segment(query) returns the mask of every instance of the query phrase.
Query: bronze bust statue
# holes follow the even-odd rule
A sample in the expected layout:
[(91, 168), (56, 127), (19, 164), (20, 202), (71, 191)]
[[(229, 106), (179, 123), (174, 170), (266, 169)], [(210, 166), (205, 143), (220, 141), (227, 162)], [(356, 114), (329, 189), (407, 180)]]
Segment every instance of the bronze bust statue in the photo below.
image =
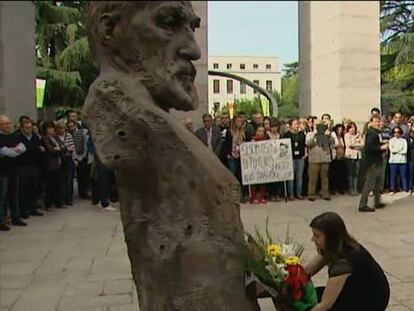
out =
[(121, 217), (141, 310), (195, 310), (208, 311), (231, 310), (244, 311), (257, 310), (256, 300), (248, 298), (245, 293), (243, 260), (246, 247), (239, 210), (240, 189), (237, 180), (221, 163), (216, 156), (176, 119), (168, 113), (170, 108), (185, 111), (196, 109), (198, 102), (194, 81), (196, 71), (192, 62), (200, 57), (200, 51), (194, 38), (194, 32), (200, 22), (189, 1), (92, 1), (89, 7), (87, 25), (90, 44), (101, 68), (99, 77), (91, 86), (84, 107), (85, 120), (89, 126), (100, 160), (107, 166), (115, 169), (120, 195)]

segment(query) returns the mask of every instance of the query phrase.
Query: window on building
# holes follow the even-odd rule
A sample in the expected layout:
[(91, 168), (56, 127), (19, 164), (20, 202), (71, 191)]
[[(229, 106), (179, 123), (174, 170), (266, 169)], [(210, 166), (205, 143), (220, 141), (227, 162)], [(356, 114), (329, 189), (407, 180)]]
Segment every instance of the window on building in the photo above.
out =
[(266, 69), (271, 69), (271, 64), (266, 64)]
[(218, 63), (214, 63), (213, 65), (213, 69), (219, 69), (219, 64)]
[(253, 64), (253, 69), (258, 69), (258, 64)]
[(227, 69), (230, 69), (228, 70), (232, 69), (232, 64), (227, 64)]
[(216, 93), (220, 93), (220, 80), (213, 80), (213, 93), (218, 94)]
[(273, 91), (272, 86), (272, 82), (271, 80), (267, 80), (266, 83), (266, 90), (270, 92), (271, 92)]
[[(253, 80), (253, 83), (259, 86), (260, 84), (259, 85), (259, 80)], [(257, 93), (256, 89), (254, 89), (254, 93)]]
[(240, 69), (245, 69), (245, 64), (240, 64)]
[(246, 94), (246, 84), (242, 82), (240, 82), (240, 94)]
[(233, 80), (227, 80), (227, 94), (233, 94)]

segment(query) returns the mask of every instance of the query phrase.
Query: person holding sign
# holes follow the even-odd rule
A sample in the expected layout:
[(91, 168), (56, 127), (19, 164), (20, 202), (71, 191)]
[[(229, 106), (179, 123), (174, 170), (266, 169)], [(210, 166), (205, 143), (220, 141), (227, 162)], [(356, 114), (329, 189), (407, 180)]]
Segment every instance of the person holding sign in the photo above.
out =
[(309, 148), (309, 173), (308, 196), (309, 201), (315, 201), (316, 189), (318, 178), (321, 178), (322, 197), (326, 200), (331, 200), (329, 189), (329, 166), (332, 160), (332, 153), (335, 145), (335, 141), (329, 128), (329, 121), (320, 121), (315, 120), (314, 132), (309, 132), (306, 136), (306, 144)]
[[(251, 195), (250, 202), (253, 204), (258, 204), (260, 203), (265, 204), (267, 203), (266, 196), (266, 187), (263, 183), (259, 185), (252, 185), (251, 188)], [(252, 140), (253, 142), (260, 141), (264, 141), (269, 139), (269, 138), (266, 133), (264, 126), (258, 126), (256, 133)], [(260, 200), (258, 199), (256, 194), (257, 192), (257, 186), (259, 187), (260, 195)]]

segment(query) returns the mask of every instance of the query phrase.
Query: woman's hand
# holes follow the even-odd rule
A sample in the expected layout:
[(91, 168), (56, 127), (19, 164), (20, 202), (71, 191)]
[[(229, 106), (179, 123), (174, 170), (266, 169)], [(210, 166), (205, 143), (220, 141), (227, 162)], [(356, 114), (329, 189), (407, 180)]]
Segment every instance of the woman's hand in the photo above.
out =
[(312, 259), (312, 260), (307, 263), (304, 267), (307, 274), (310, 278), (314, 275), (318, 273), (326, 264), (326, 263), (322, 256), (318, 254)]
[(310, 311), (325, 311), (331, 309), (334, 304), (339, 296), (347, 280), (351, 273), (347, 273), (337, 276), (329, 277), (327, 284), (322, 296), (321, 302)]

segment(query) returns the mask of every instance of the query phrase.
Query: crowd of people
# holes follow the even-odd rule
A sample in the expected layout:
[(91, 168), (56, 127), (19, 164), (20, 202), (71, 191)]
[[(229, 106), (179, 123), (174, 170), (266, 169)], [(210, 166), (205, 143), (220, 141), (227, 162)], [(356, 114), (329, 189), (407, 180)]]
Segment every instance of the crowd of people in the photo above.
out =
[(45, 211), (50, 211), (54, 208), (60, 209), (72, 206), (74, 199), (74, 180), (76, 179), (78, 193), (80, 198), (91, 200), (94, 206), (101, 206), (103, 211), (116, 211), (117, 209), (114, 205), (118, 202), (116, 185), (114, 172), (103, 166), (96, 154), (93, 140), (84, 124), (78, 120), (76, 111), (69, 110), (66, 118), (56, 121), (44, 121), (40, 120), (36, 122), (27, 116), (21, 116), (16, 125), (5, 115), (0, 115), (0, 231), (10, 231), (10, 225), (19, 226), (27, 226), (26, 219), (33, 216), (44, 216)]
[[(291, 201), (307, 199), (314, 202), (318, 197), (330, 201), (332, 194), (349, 194), (355, 196), (361, 194), (359, 211), (372, 211), (383, 206), (379, 199), (382, 192), (401, 192), (414, 193), (414, 117), (407, 118), (398, 112), (391, 116), (382, 116), (378, 108), (372, 108), (370, 119), (359, 130), (356, 122), (346, 119), (336, 125), (329, 114), (323, 114), (320, 119), (313, 116), (306, 118), (278, 119), (274, 117), (264, 117), (259, 113), (254, 114), (252, 120), (248, 120), (244, 112), (239, 111), (232, 119), (225, 113), (214, 118), (208, 114), (202, 116), (203, 126), (194, 132), (192, 119), (187, 118), (184, 122), (186, 127), (219, 157), (223, 164), (236, 176), (243, 188), (241, 201), (255, 204), (279, 201), (284, 197)], [(43, 216), (45, 211), (73, 206), (75, 179), (80, 199), (90, 199), (94, 206), (100, 205), (103, 211), (117, 211), (118, 196), (114, 172), (103, 165), (97, 155), (93, 141), (85, 125), (79, 121), (75, 111), (68, 111), (66, 118), (56, 121), (35, 121), (26, 116), (21, 116), (16, 125), (5, 115), (0, 115), (0, 231), (10, 230), (10, 225), (27, 226), (25, 220), (32, 216)], [(242, 143), (285, 138), (291, 140), (294, 180), (288, 181), (285, 188), (283, 181), (248, 187), (242, 185), (240, 147)], [(374, 195), (374, 207), (367, 207), (369, 193)]]
[[(273, 117), (264, 117), (259, 112), (253, 115), (252, 120), (248, 120), (246, 114), (240, 111), (231, 119), (228, 114), (219, 115), (215, 119), (209, 114), (202, 115), (203, 126), (195, 131), (195, 135), (218, 156), (225, 166), (238, 178), (243, 190), (242, 201), (256, 204), (282, 200), (286, 196), (290, 201), (307, 199), (314, 202), (318, 197), (330, 201), (332, 194), (348, 194), (355, 196), (362, 194), (359, 211), (371, 211), (376, 210), (367, 206), (367, 196), (374, 191), (376, 208), (382, 207), (378, 193), (389, 192), (393, 194), (400, 191), (413, 193), (414, 185), (414, 116), (408, 118), (397, 112), (390, 116), (383, 116), (378, 108), (372, 108), (371, 118), (359, 128), (356, 123), (348, 119), (336, 124), (327, 112), (319, 118), (314, 116), (303, 118), (279, 119)], [(287, 192), (282, 182), (247, 187), (242, 185), (240, 151), (240, 145), (247, 142), (286, 138), (291, 139), (294, 176), (294, 180), (287, 182)], [(194, 132), (192, 119), (187, 118), (184, 122), (187, 129)]]

